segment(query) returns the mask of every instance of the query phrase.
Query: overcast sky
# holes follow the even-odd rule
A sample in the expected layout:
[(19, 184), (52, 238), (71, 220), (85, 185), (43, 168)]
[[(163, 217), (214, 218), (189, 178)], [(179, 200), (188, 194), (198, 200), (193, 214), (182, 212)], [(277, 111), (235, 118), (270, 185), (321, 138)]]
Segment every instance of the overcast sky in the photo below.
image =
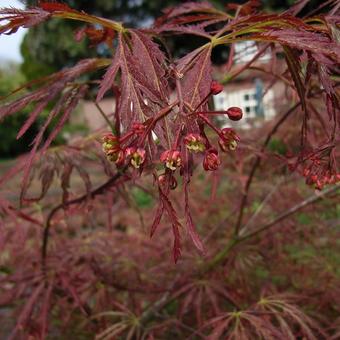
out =
[[(0, 35), (0, 60), (3, 59), (18, 61), (18, 62), (22, 60), (20, 53), (20, 45), (26, 30), (21, 28), (14, 34), (8, 35)], [(0, 0), (0, 8), (7, 7), (24, 8), (23, 4), (17, 0)]]

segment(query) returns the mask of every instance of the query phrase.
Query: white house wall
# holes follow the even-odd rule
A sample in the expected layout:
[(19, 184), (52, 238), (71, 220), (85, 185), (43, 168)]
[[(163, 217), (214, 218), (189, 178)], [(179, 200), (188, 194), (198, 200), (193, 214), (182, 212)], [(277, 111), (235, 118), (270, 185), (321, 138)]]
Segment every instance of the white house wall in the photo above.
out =
[[(214, 97), (214, 102), (215, 110), (225, 110), (229, 108), (234, 106), (239, 107), (243, 110), (244, 114), (244, 120), (240, 122), (246, 123), (248, 119), (252, 119), (256, 118), (255, 108), (258, 102), (255, 99), (255, 88), (248, 88), (246, 89), (239, 89), (235, 91), (224, 91)], [(268, 120), (275, 116), (276, 113), (274, 105), (274, 91), (270, 88), (265, 94), (262, 99), (262, 102), (264, 110), (264, 119)]]

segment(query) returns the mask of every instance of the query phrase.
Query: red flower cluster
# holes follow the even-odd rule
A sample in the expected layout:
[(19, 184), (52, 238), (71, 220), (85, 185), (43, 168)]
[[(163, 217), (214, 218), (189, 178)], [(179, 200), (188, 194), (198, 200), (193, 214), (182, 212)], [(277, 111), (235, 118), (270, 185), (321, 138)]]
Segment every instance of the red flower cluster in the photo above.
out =
[(335, 184), (340, 182), (340, 173), (333, 174), (328, 170), (324, 169), (319, 158), (311, 158), (311, 163), (307, 166), (303, 168), (302, 174), (306, 179), (306, 185), (314, 185), (316, 190), (322, 190), (325, 185), (331, 184)]
[(234, 130), (230, 128), (226, 128), (222, 129), (220, 134), (219, 145), (222, 151), (225, 152), (230, 151), (234, 151), (236, 148), (240, 139)]
[(127, 149), (126, 147), (125, 154), (126, 156), (129, 160), (131, 165), (135, 168), (139, 169), (144, 162), (145, 160), (146, 153), (145, 149), (132, 147), (128, 147)]
[[(233, 129), (229, 128), (218, 129), (209, 119), (207, 115), (216, 114), (226, 114), (232, 120), (238, 120), (242, 118), (242, 110), (237, 107), (232, 107), (225, 111), (218, 111), (196, 112), (196, 110), (192, 111), (193, 119), (201, 126), (200, 133), (194, 132), (190, 132), (183, 136), (180, 132), (171, 148), (162, 152), (159, 159), (164, 165), (167, 170), (174, 171), (182, 166), (181, 145), (184, 145), (190, 152), (197, 153), (204, 153), (203, 164), (203, 168), (207, 171), (212, 171), (217, 170), (221, 163), (218, 153), (217, 148), (212, 146), (204, 131), (204, 126), (210, 127), (219, 137), (218, 143), (222, 152), (227, 152), (235, 150), (239, 141), (239, 137)], [(111, 133), (103, 135), (103, 149), (109, 161), (114, 163), (118, 166), (128, 164), (139, 170), (145, 162), (147, 157), (144, 145), (147, 139), (148, 133), (153, 132), (154, 122), (150, 120), (143, 124), (138, 122), (133, 123), (131, 130), (123, 136), (119, 138)], [(211, 84), (210, 95), (218, 94), (223, 90), (223, 86), (214, 80)], [(208, 97), (202, 101), (208, 101)], [(170, 186), (175, 188), (177, 184)]]
[(120, 166), (124, 161), (124, 152), (120, 147), (119, 139), (111, 133), (106, 133), (102, 138), (102, 147), (109, 161), (112, 162), (116, 163), (117, 166)]
[(206, 152), (203, 163), (203, 166), (206, 171), (212, 171), (217, 170), (221, 163), (220, 159), (219, 159), (217, 150), (215, 149), (211, 149)]
[(165, 167), (173, 171), (174, 171), (179, 167), (180, 167), (182, 162), (181, 158), (180, 151), (176, 150), (167, 150), (163, 152), (160, 157), (161, 162), (165, 164)]
[[(145, 125), (138, 123), (133, 123), (131, 131), (125, 134), (123, 137), (119, 138), (111, 133), (106, 133), (102, 138), (102, 147), (107, 157), (110, 162), (114, 162), (118, 166), (122, 166), (127, 161), (135, 168), (140, 168), (144, 162), (146, 157), (146, 152), (144, 148), (134, 146), (135, 136), (139, 136), (143, 134), (145, 130)], [(128, 142), (129, 142), (130, 146), (126, 147), (122, 146)]]
[(205, 141), (203, 137), (197, 134), (190, 133), (184, 138), (184, 142), (188, 150), (195, 152), (203, 152), (205, 149)]

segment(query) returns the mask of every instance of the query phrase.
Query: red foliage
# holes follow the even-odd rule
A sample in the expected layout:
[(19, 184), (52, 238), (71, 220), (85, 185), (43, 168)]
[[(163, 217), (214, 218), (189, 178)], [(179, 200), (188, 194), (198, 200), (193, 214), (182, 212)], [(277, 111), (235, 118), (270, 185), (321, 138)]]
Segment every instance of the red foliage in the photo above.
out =
[[(0, 247), (4, 255), (0, 259), (0, 305), (10, 305), (17, 321), (9, 338), (27, 337), (46, 338), (48, 334), (70, 338), (97, 335), (97, 339), (137, 339), (201, 337), (235, 339), (327, 339), (338, 334), (335, 315), (339, 313), (336, 274), (326, 271), (321, 257), (310, 265), (311, 277), (320, 279), (325, 287), (315, 287), (296, 259), (288, 261), (289, 246), (297, 248), (304, 246), (301, 235), (318, 245), (321, 241), (318, 233), (326, 233), (326, 244), (335, 247), (335, 236), (321, 217), (322, 209), (309, 211), (318, 231), (296, 230), (293, 215), (339, 188), (339, 107), (336, 78), (340, 50), (335, 35), (338, 18), (332, 13), (302, 18), (296, 16), (306, 2), (302, 1), (283, 14), (261, 13), (257, 1), (250, 1), (244, 5), (228, 5), (234, 13), (217, 10), (208, 2), (189, 2), (166, 10), (150, 30), (129, 29), (113, 21), (72, 10), (68, 6), (54, 2), (41, 2), (40, 7), (25, 10), (1, 9), (0, 35), (15, 33), (19, 27), (31, 27), (53, 17), (83, 21), (87, 26), (76, 34), (79, 39), (86, 35), (92, 45), (107, 43), (114, 47), (112, 59), (87, 59), (35, 83), (34, 90), (0, 106), (0, 119), (10, 116), (29, 105), (33, 106), (32, 112), (18, 133), (18, 138), (25, 134), (49, 103), (54, 104), (33, 142), (32, 150), (0, 179), (5, 198), (0, 198)], [(243, 118), (242, 110), (236, 106), (218, 112), (209, 108), (209, 99), (223, 90), (223, 86), (212, 79), (212, 50), (221, 45), (230, 45), (246, 39), (257, 42), (261, 48), (252, 61), (229, 73), (234, 77), (246, 70), (270, 47), (272, 54), (271, 67), (258, 69), (284, 82), (288, 96), (296, 98), (295, 105), (261, 128), (239, 133), (233, 128), (221, 128), (213, 116), (226, 115), (235, 122)], [(107, 123), (105, 130), (57, 148), (50, 148), (51, 143), (60, 132), (79, 102), (88, 93), (90, 85), (81, 76), (105, 69), (97, 93), (96, 104)], [(174, 59), (169, 48), (163, 48), (168, 34), (197, 35), (207, 39), (206, 43), (179, 59)], [(266, 179), (282, 177), (286, 167), (307, 178), (306, 182), (323, 191), (304, 200), (294, 175), (271, 187)], [(131, 196), (134, 188), (146, 192), (157, 202), (155, 212), (142, 211)], [(7, 197), (6, 184), (22, 172), (20, 206)], [(280, 133), (289, 150), (285, 156), (268, 151), (272, 137)], [(115, 113), (105, 116), (100, 107), (100, 102), (108, 93), (116, 97)], [(289, 290), (306, 295), (307, 306), (315, 309), (315, 322), (298, 305), (304, 306), (297, 297), (281, 293)], [(286, 70), (279, 74), (274, 67), (279, 53), (285, 56)], [(173, 243), (172, 252), (175, 265), (169, 264), (167, 251), (169, 242)], [(266, 279), (259, 277), (258, 268), (264, 268), (274, 276)], [(151, 220), (150, 240), (145, 236), (144, 223)], [(187, 245), (185, 231), (198, 251), (199, 256)], [(211, 198), (206, 198), (206, 187), (212, 178)], [(216, 220), (228, 210), (230, 215), (221, 223)], [(84, 184), (83, 194), (75, 182), (78, 178)], [(45, 132), (53, 122), (55, 126), (49, 136)], [(314, 300), (315, 294), (321, 295), (322, 304)], [(289, 121), (284, 133), (277, 131)], [(41, 185), (40, 193), (36, 189), (39, 180)], [(231, 59), (225, 69), (233, 67)], [(41, 254), (37, 250), (42, 238)], [(277, 233), (271, 230), (280, 224)], [(256, 180), (256, 190), (250, 190)], [(273, 195), (273, 203), (266, 202)], [(59, 204), (51, 206), (60, 197)]]

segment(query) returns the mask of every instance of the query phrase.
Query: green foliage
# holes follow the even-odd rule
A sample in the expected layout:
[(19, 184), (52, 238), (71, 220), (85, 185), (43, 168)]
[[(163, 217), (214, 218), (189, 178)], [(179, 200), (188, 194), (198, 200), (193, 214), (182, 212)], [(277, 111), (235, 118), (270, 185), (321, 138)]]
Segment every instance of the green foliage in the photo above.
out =
[(330, 205), (326, 203), (328, 202), (324, 202), (324, 208), (322, 213), (321, 216), (324, 220), (332, 220), (332, 219), (336, 220), (340, 220), (340, 204), (336, 204), (332, 206), (328, 206)]
[(19, 154), (30, 150), (30, 143), (34, 135), (37, 131), (37, 126), (32, 127), (25, 136), (18, 141), (16, 141), (16, 137), (17, 133), (26, 120), (29, 109), (14, 116), (7, 117), (0, 126), (0, 133), (2, 140), (0, 148), (0, 158), (10, 158)]
[[(41, 116), (18, 141), (16, 138), (18, 132), (25, 122), (32, 111), (32, 106), (30, 105), (14, 115), (10, 115), (3, 120), (0, 125), (0, 134), (2, 138), (2, 142), (0, 146), (0, 159), (5, 159), (12, 158), (23, 153), (28, 152), (31, 148), (31, 143), (38, 131), (40, 126), (46, 117), (49, 111), (48, 109), (44, 110)], [(0, 68), (0, 97), (8, 95), (10, 93), (26, 82), (26, 77), (21, 70), (26, 67), (24, 63), (21, 69), (18, 64), (11, 64), (5, 65)], [(59, 145), (65, 143), (65, 138), (69, 135), (79, 134), (83, 135), (89, 130), (84, 124), (66, 124), (62, 131), (53, 142), (53, 145)], [(36, 71), (42, 76), (48, 74), (51, 70), (45, 67), (47, 65), (32, 62), (31, 68), (29, 67), (26, 68), (28, 77), (36, 75)], [(52, 122), (47, 132), (52, 131), (56, 123), (57, 122)], [(48, 108), (52, 107), (51, 103)]]
[(268, 149), (272, 152), (273, 152), (277, 153), (281, 155), (285, 155), (287, 151), (287, 147), (285, 143), (280, 139), (276, 138), (273, 138), (268, 145)]
[(299, 224), (305, 225), (309, 225), (312, 221), (311, 217), (308, 215), (304, 213), (301, 213), (297, 215), (297, 220)]
[(132, 194), (133, 198), (136, 203), (138, 207), (145, 208), (151, 207), (153, 203), (153, 199), (151, 195), (140, 189), (136, 187), (132, 189)]
[[(105, 56), (109, 55), (108, 51), (102, 46), (95, 48), (90, 48), (87, 39), (85, 39), (79, 43), (75, 41), (75, 32), (85, 25), (79, 22), (54, 19), (32, 28), (28, 32), (23, 41), (21, 49), (24, 61), (22, 65), (22, 70), (29, 81), (52, 73), (63, 68), (74, 64), (80, 59), (85, 58), (89, 58), (100, 55)], [(161, 14), (161, 10), (166, 6), (172, 5), (179, 2), (172, 0), (161, 1), (119, 1), (115, 0), (111, 1), (101, 0), (97, 1), (73, 0), (67, 0), (63, 2), (78, 10), (82, 10), (88, 13), (120, 21), (124, 21), (124, 25), (133, 27), (143, 25), (150, 22), (155, 16)], [(27, 0), (26, 5), (31, 6), (36, 4), (36, 0)]]
[(254, 213), (260, 208), (261, 204), (261, 202), (256, 200), (252, 202), (250, 210)]
[(25, 78), (22, 73), (18, 70), (18, 66), (17, 65), (13, 63), (9, 63), (2, 66), (1, 65), (0, 72), (0, 97), (7, 95), (25, 81)]
[[(16, 136), (20, 128), (24, 123), (32, 108), (29, 106), (16, 115), (8, 116), (0, 125), (0, 133), (2, 141), (0, 147), (0, 158), (10, 158), (24, 152), (29, 151), (31, 142), (38, 130), (36, 124), (31, 128), (25, 136), (18, 141), (16, 140)], [(18, 68), (18, 65), (14, 64), (3, 65), (0, 69), (0, 97), (7, 95), (22, 84), (25, 80), (25, 78)]]
[(317, 256), (317, 252), (315, 248), (313, 246), (309, 245), (304, 245), (302, 248), (301, 245), (291, 244), (293, 245), (288, 244), (290, 245), (286, 245), (286, 249), (288, 252), (291, 259), (299, 263), (300, 264), (307, 264)]
[(270, 276), (270, 272), (266, 269), (262, 267), (257, 267), (255, 273), (258, 278), (262, 279), (266, 279)]
[(74, 33), (80, 25), (72, 21), (65, 23), (65, 21), (55, 19), (42, 24), (29, 30), (24, 39), (21, 47), (21, 51), (23, 56), (23, 63), (21, 69), (23, 73), (28, 80), (36, 79), (48, 75), (61, 69), (72, 65), (81, 58), (87, 58), (94, 57), (97, 52), (95, 48), (88, 48), (86, 40), (79, 42), (75, 41)]

